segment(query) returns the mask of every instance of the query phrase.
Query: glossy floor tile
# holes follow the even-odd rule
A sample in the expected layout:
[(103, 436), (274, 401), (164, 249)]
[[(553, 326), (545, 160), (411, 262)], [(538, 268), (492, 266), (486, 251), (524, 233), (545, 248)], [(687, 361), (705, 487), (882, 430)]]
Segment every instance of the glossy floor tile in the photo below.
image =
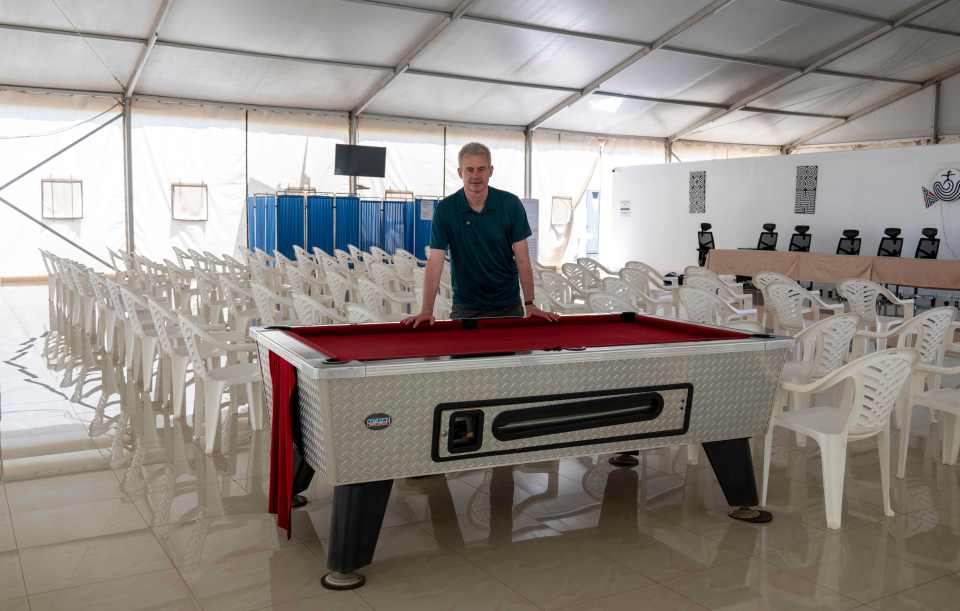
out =
[[(800, 448), (791, 434), (776, 434), (768, 500), (775, 521), (762, 527), (731, 521), (723, 494), (702, 451), (692, 465), (682, 447), (641, 452), (636, 469), (615, 468), (603, 455), (397, 481), (394, 486), (373, 563), (362, 570), (367, 585), (350, 592), (332, 592), (321, 587), (329, 539), (332, 487), (316, 480), (306, 492), (310, 504), (293, 512), (293, 537), (288, 540), (267, 511), (270, 431), (252, 432), (247, 415), (225, 411), (215, 454), (206, 455), (194, 439), (192, 385), (188, 390), (185, 419), (176, 421), (164, 407), (124, 382), (123, 406), (138, 418), (117, 435), (122, 395), (102, 395), (101, 380), (112, 375), (100, 357), (74, 360), (46, 330), (46, 287), (0, 288), (0, 532), (0, 610), (167, 609), (314, 611), (531, 611), (551, 609), (570, 611), (836, 610), (960, 610), (960, 468), (940, 462), (943, 424), (916, 410), (905, 479), (892, 481), (893, 518), (882, 515), (876, 441), (857, 442), (849, 448), (842, 530), (826, 529), (819, 453), (814, 443)], [(759, 475), (760, 443), (753, 443), (755, 466)]]

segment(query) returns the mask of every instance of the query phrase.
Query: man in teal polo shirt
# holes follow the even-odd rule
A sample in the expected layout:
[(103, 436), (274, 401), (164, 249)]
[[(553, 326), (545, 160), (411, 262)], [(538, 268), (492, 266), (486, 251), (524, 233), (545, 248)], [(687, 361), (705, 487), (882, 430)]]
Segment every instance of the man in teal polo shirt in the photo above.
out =
[(490, 187), (489, 182), (493, 169), (489, 148), (479, 143), (469, 143), (460, 150), (458, 173), (463, 181), (464, 187), (440, 202), (434, 209), (429, 255), (424, 281), (423, 305), (420, 313), (404, 320), (404, 324), (432, 323), (435, 300), (445, 260), (445, 251), (449, 249), (452, 272), (453, 296), (452, 319), (535, 316), (557, 321), (558, 315), (535, 308), (533, 274), (526, 240), (531, 234), (525, 211), (519, 199), (511, 193)]

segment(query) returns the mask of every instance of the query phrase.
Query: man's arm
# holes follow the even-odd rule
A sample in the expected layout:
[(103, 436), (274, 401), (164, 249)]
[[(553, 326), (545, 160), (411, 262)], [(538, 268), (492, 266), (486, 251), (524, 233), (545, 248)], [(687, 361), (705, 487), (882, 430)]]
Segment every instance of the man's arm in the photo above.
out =
[(436, 249), (431, 249), (428, 259), (424, 277), (423, 296), (421, 314), (425, 313), (432, 314), (434, 310), (435, 300), (437, 295), (445, 261), (444, 251)]
[(514, 243), (513, 242), (512, 247), (517, 265), (524, 302), (528, 302), (534, 300), (534, 284), (532, 268), (527, 241), (525, 239)]

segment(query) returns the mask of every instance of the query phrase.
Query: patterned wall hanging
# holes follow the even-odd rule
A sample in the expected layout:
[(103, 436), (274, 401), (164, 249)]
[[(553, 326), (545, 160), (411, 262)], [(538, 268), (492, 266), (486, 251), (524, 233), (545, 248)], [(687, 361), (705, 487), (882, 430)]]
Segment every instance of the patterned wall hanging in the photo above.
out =
[(924, 204), (926, 208), (930, 208), (938, 202), (954, 202), (960, 200), (960, 169), (954, 168), (946, 168), (940, 170), (931, 178), (930, 189), (924, 186), (922, 189)]
[(706, 171), (693, 171), (689, 173), (689, 214), (706, 214)]
[(814, 214), (816, 206), (816, 198), (818, 182), (818, 165), (801, 165), (796, 168), (795, 214)]

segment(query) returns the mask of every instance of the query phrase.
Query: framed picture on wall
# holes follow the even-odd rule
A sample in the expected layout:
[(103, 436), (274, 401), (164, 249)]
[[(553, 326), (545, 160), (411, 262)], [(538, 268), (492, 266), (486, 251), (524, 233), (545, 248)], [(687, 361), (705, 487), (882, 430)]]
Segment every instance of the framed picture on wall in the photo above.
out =
[(799, 165), (796, 169), (795, 208), (795, 214), (815, 214), (818, 182), (818, 165)]
[(706, 214), (706, 171), (691, 171), (689, 174), (689, 214)]
[(83, 218), (83, 196), (82, 181), (73, 179), (41, 179), (42, 199), (41, 213), (43, 219), (66, 220), (77, 220)]
[(171, 208), (173, 220), (182, 221), (208, 221), (208, 186), (202, 183), (197, 184), (191, 183), (172, 183), (171, 188)]

